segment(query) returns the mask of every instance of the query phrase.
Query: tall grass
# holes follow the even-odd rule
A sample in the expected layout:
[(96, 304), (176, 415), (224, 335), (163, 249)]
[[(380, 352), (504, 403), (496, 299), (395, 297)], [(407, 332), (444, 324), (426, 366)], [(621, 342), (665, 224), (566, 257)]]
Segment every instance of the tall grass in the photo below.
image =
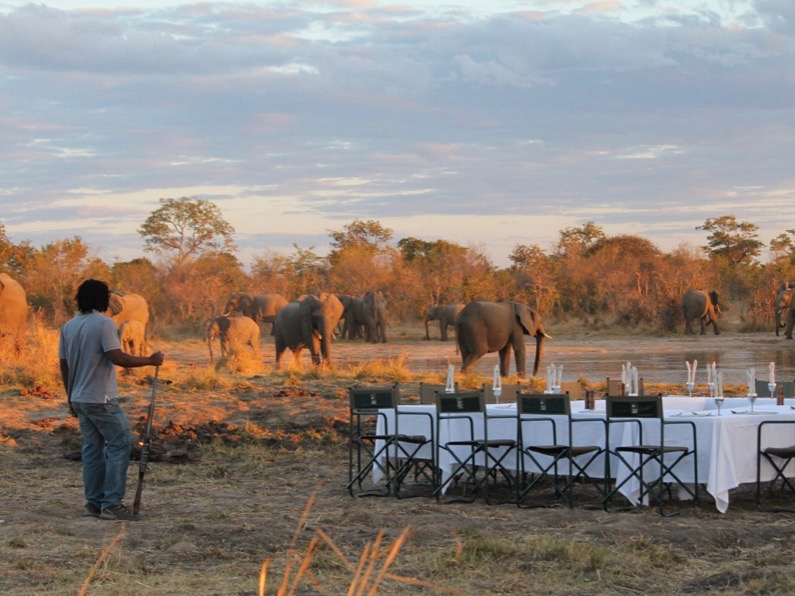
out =
[(0, 389), (18, 390), (24, 388), (44, 387), (53, 390), (59, 389), (61, 385), (57, 354), (59, 331), (55, 329), (45, 327), (38, 319), (34, 318), (26, 335), (24, 348), (18, 353), (9, 342), (0, 343)]

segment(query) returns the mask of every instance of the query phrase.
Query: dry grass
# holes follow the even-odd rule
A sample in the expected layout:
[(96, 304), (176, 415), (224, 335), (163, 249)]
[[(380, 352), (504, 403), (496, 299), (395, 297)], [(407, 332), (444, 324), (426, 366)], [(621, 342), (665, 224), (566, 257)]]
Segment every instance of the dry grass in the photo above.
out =
[[(230, 425), (238, 439), (229, 445), (220, 434), (196, 450), (200, 459), (183, 465), (153, 463), (148, 473), (141, 522), (127, 524), (124, 535), (119, 524), (81, 518), (83, 498), (79, 463), (61, 459), (79, 433), (60, 400), (30, 400), (17, 392), (39, 363), (55, 358), (55, 335), (43, 334), (36, 358), (28, 358), (10, 378), (0, 399), (6, 413), (0, 424), (12, 440), (0, 445), (0, 504), (0, 572), (0, 592), (7, 594), (77, 594), (85, 584), (89, 594), (122, 596), (195, 593), (232, 594), (457, 593), (461, 594), (722, 592), (763, 594), (795, 592), (792, 558), (795, 534), (788, 516), (758, 513), (748, 486), (733, 492), (730, 513), (719, 515), (709, 501), (677, 518), (663, 519), (652, 509), (634, 513), (611, 513), (579, 507), (526, 510), (509, 505), (448, 505), (432, 499), (351, 499), (344, 487), (347, 476), (347, 393), (350, 385), (399, 382), (404, 396), (411, 397), (420, 381), (444, 383), (444, 372), (417, 373), (405, 355), (372, 358), (369, 364), (275, 371), (267, 366), (253, 375), (234, 374), (227, 365), (212, 367), (201, 342), (163, 343), (171, 356), (162, 370), (155, 420), (157, 429), (173, 422), (189, 429), (211, 420)], [(132, 421), (144, 412), (150, 391), (135, 375), (123, 378)], [(491, 381), (483, 375), (456, 375), (462, 389)], [(647, 391), (681, 392), (681, 386), (647, 384)], [(585, 492), (574, 495), (579, 504), (588, 498)], [(588, 385), (599, 391), (603, 379)], [(131, 465), (130, 485), (138, 471)], [(743, 386), (728, 387), (739, 395)]]

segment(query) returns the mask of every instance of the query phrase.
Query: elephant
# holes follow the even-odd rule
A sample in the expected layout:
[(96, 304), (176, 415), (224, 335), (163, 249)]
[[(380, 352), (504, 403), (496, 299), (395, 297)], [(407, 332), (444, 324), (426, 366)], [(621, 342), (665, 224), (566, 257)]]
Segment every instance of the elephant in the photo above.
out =
[(463, 308), (464, 304), (445, 304), (443, 305), (432, 306), (427, 309), (425, 317), (425, 322), (426, 340), (430, 340), (429, 333), (429, 327), (428, 322), (437, 320), (439, 325), (441, 341), (447, 341), (447, 330), (448, 326), (455, 326), (455, 319)]
[(141, 296), (137, 294), (125, 294), (117, 291), (113, 291), (110, 296), (109, 308), (104, 314), (113, 319), (118, 329), (124, 321), (133, 320), (140, 322), (145, 331), (149, 320), (149, 311), (147, 301)]
[(534, 336), (536, 340), (536, 349), (532, 375), (536, 376), (542, 355), (544, 339), (549, 339), (542, 325), (540, 317), (537, 312), (526, 305), (512, 301), (504, 302), (472, 301), (461, 310), (455, 322), (458, 346), (462, 359), (462, 372), (466, 373), (486, 353), (499, 352), (500, 376), (508, 377), (511, 348), (514, 350), (517, 376), (525, 377), (525, 348), (524, 335)]
[(143, 356), (149, 351), (145, 337), (145, 328), (140, 322), (134, 319), (130, 319), (122, 323), (118, 328), (118, 333), (121, 345), (123, 351), (135, 356)]
[(5, 273), (0, 273), (0, 339), (10, 342), (17, 354), (23, 349), (27, 322), (28, 306), (26, 298), (26, 293), (22, 285)]
[(367, 320), (363, 298), (361, 297), (345, 296), (340, 299), (344, 307), (342, 318), (343, 324), (341, 338), (346, 338), (352, 340), (364, 337), (364, 330)]
[(386, 300), (381, 292), (372, 290), (367, 292), (363, 298), (363, 309), (365, 317), (365, 341), (372, 343), (387, 343), (387, 338), (386, 331), (387, 323)]
[(274, 324), (276, 359), (276, 369), (280, 369), (282, 356), (288, 348), (292, 351), (297, 366), (301, 366), (300, 356), (303, 349), (309, 348), (313, 364), (320, 366), (329, 366), (331, 362), (331, 341), (334, 330), (343, 313), (343, 305), (335, 295), (330, 293), (322, 293), (318, 296), (310, 295), (300, 301), (293, 301), (283, 308), (276, 317)]
[(231, 316), (222, 315), (209, 319), (205, 324), (205, 338), (208, 343), (211, 363), (214, 361), (212, 342), (218, 336), (220, 344), (222, 357), (241, 352), (248, 345), (258, 361), (260, 357), (260, 326), (248, 316)]
[(287, 305), (288, 301), (284, 296), (274, 293), (258, 294), (254, 295), (245, 293), (232, 293), (229, 298), (224, 309), (224, 314), (228, 315), (234, 311), (238, 311), (259, 323), (273, 323), (280, 309)]
[(779, 336), (779, 330), (787, 325), (786, 321), (795, 293), (795, 282), (790, 282), (787, 284), (782, 282), (778, 290), (774, 305), (775, 323), (776, 328), (775, 331), (776, 336)]
[(721, 312), (718, 301), (718, 294), (714, 290), (709, 292), (691, 289), (683, 294), (680, 302), (685, 322), (685, 332), (690, 335), (694, 334), (691, 327), (692, 321), (696, 319), (700, 320), (701, 329), (700, 334), (703, 335), (706, 333), (706, 325), (712, 324), (715, 335), (719, 335), (720, 331), (717, 322), (718, 316)]

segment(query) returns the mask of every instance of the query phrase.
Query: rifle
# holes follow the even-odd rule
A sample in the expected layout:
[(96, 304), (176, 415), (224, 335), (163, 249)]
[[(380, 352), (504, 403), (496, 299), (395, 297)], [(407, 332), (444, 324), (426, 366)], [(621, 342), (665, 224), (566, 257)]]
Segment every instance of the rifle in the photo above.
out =
[(152, 384), (152, 392), (148, 410), (147, 418), (143, 434), (140, 442), (141, 448), (139, 467), (139, 474), (138, 483), (133, 504), (133, 513), (137, 515), (140, 511), (145, 473), (148, 466), (148, 459), (150, 444), (150, 436), (154, 410), (157, 382), (158, 378), (159, 366), (156, 366), (154, 378)]

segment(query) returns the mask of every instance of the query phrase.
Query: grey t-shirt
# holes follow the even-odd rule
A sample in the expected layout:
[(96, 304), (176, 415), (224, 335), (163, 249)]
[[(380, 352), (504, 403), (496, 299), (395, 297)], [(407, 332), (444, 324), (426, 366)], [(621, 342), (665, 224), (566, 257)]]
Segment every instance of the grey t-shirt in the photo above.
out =
[(89, 314), (79, 313), (61, 328), (59, 340), (58, 357), (67, 361), (69, 370), (68, 393), (72, 402), (105, 403), (108, 399), (119, 397), (115, 366), (107, 355), (108, 351), (121, 348), (115, 324), (113, 320), (96, 311)]

